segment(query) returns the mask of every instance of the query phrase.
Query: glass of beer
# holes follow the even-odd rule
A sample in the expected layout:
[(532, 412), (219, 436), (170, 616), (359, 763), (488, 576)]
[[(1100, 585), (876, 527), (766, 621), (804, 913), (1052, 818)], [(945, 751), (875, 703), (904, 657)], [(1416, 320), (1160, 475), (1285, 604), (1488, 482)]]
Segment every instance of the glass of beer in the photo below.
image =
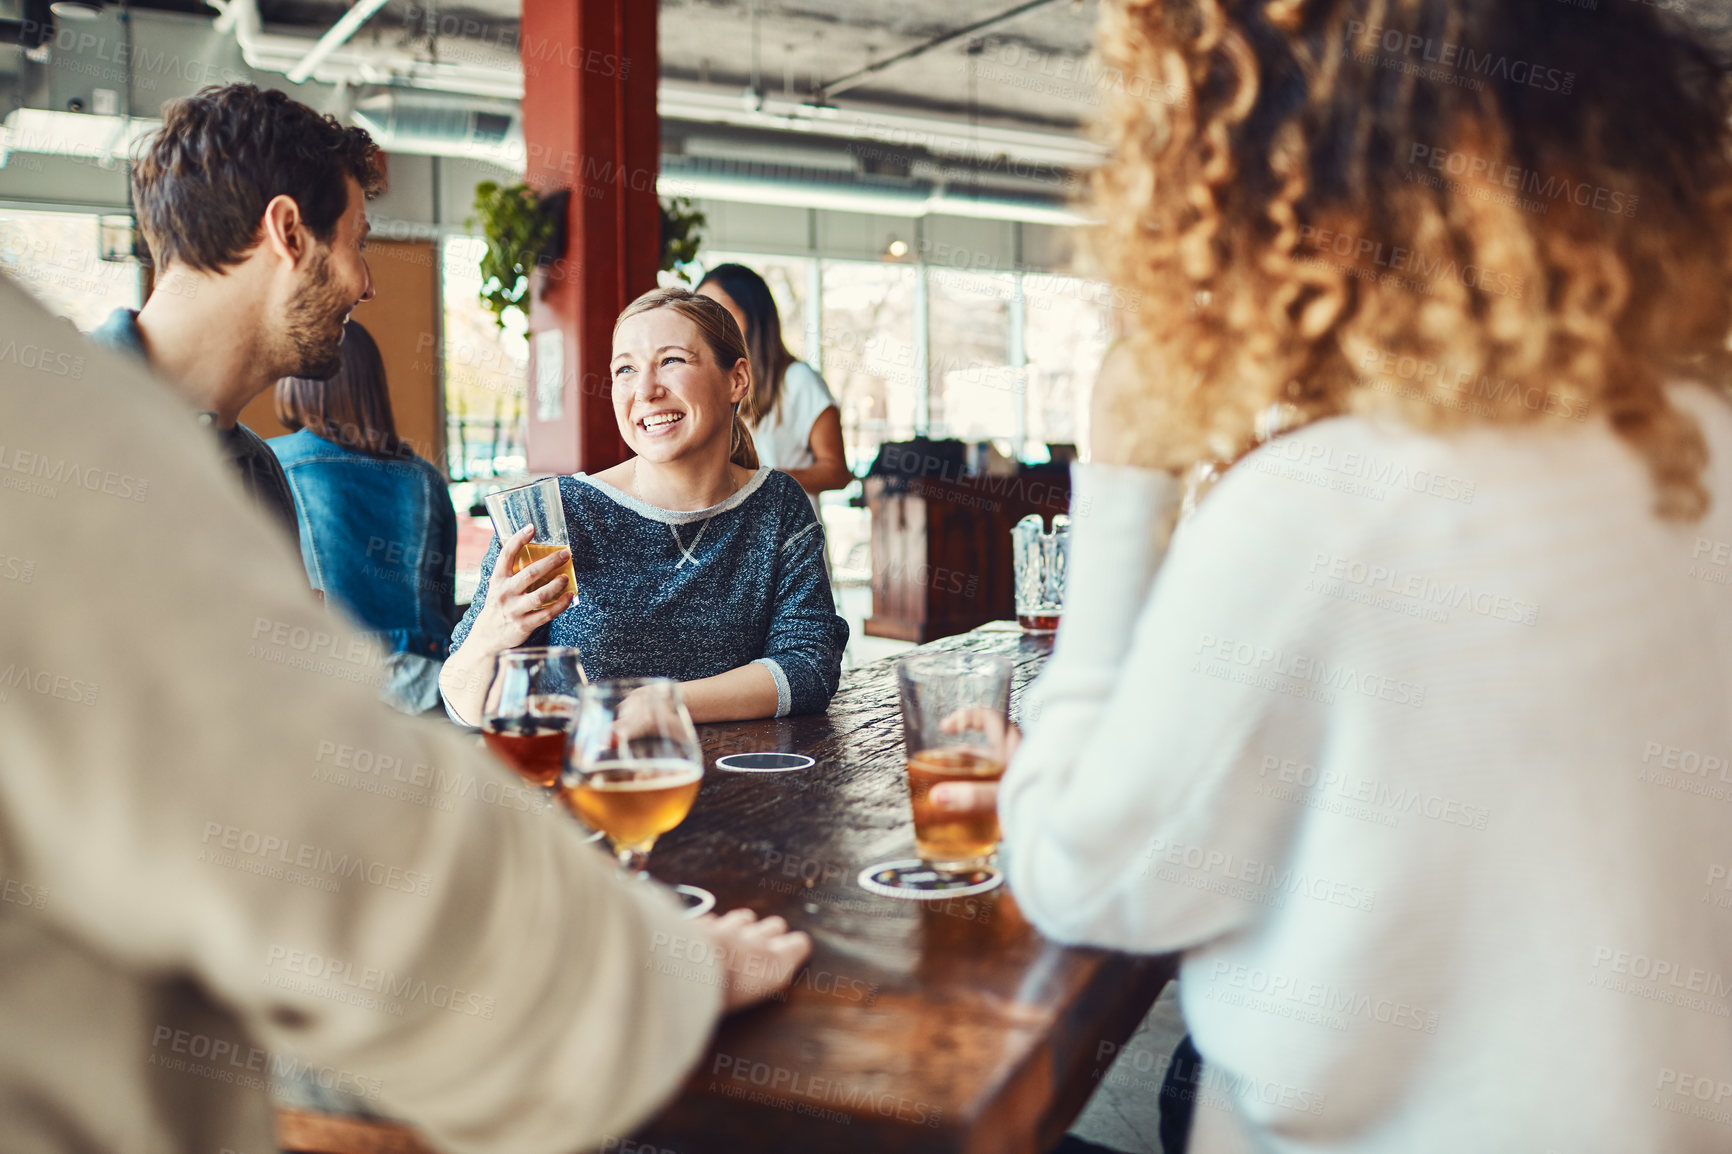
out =
[[(513, 574), (561, 549), (570, 549), (570, 540), (557, 478), (545, 478), (525, 485), (493, 492), (485, 500), (497, 539), (501, 542), (527, 525), (536, 527), (533, 536), (512, 559), (501, 558), (496, 564), (506, 564), (507, 574)], [(568, 581), (561, 592), (577, 593), (574, 563), (568, 558), (563, 568), (533, 586), (538, 590), (563, 575)]]
[(577, 647), (551, 646), (506, 650), (498, 656), (485, 699), (482, 720), (483, 738), (489, 749), (529, 781), (548, 790), (557, 787), (563, 767), (566, 742), (579, 705), (579, 691), (586, 681)]
[(695, 730), (676, 681), (655, 677), (596, 682), (582, 689), (561, 785), (561, 798), (574, 815), (607, 838), (623, 869), (642, 875), (656, 839), (683, 822), (699, 793), (705, 762)]
[(917, 852), (927, 868), (938, 874), (967, 874), (987, 867), (1001, 837), (996, 812), (975, 813), (940, 809), (929, 800), (933, 787), (949, 781), (997, 782), (1005, 770), (1004, 749), (1013, 666), (1008, 656), (953, 652), (918, 655), (898, 662), (897, 670)]

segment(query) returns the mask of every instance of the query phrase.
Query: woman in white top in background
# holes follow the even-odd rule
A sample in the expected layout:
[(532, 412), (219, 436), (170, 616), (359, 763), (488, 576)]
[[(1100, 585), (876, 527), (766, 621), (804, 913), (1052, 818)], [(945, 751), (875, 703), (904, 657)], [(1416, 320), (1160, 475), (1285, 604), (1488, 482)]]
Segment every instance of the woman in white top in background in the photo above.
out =
[(696, 291), (721, 303), (734, 317), (745, 336), (752, 378), (751, 392), (743, 409), (748, 415), (761, 464), (789, 473), (804, 488), (817, 511), (819, 493), (844, 487), (854, 480), (845, 458), (839, 410), (822, 376), (809, 365), (794, 358), (783, 342), (780, 316), (768, 285), (758, 273), (742, 265), (727, 262), (707, 272)]
[[(1057, 940), (1148, 953), (1181, 952), (1180, 1002), (1202, 1061), (1190, 1150), (1309, 1154), (1732, 1150), (1732, 408), (1726, 392), (1732, 312), (1732, 109), (1724, 71), (1675, 10), (1446, 0), (1109, 0), (1099, 43), (1106, 74), (1162, 80), (1108, 90), (1097, 204), (1106, 269), (1141, 305), (1096, 390), (1091, 462), (1076, 469), (1068, 597), (1053, 657), (1023, 709), (1029, 732), (1003, 780), (999, 805), (1010, 888), (1030, 921)], [(1185, 473), (1237, 460), (1166, 547)], [(1271, 408), (1287, 433), (1258, 444)]]

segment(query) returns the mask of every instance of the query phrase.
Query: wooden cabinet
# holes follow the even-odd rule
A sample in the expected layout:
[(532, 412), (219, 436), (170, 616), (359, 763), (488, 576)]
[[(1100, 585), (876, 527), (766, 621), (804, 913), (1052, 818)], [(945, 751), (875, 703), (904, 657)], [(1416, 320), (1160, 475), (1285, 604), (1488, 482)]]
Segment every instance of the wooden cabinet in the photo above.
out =
[(1010, 528), (1025, 515), (1038, 512), (1046, 521), (1069, 510), (1069, 472), (1061, 468), (1030, 470), (1008, 477), (981, 476), (871, 477), (865, 481), (865, 502), (871, 514), (873, 614), (863, 623), (866, 634), (921, 643), (962, 633), (987, 622), (1015, 617)]

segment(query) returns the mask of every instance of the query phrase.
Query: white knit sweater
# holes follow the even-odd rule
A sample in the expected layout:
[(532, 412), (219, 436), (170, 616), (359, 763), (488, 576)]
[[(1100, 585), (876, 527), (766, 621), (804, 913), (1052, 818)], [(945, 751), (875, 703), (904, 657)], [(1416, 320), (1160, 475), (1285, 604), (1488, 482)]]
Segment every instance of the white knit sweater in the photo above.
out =
[(1655, 489), (1638, 457), (1597, 419), (1431, 436), (1348, 417), (1324, 422), (1267, 445), (1231, 470), (1166, 551), (1157, 526), (1178, 499), (1170, 477), (1129, 468), (1078, 467), (1070, 590), (1055, 654), (1024, 711), (1029, 737), (1006, 777), (1001, 804), (1011, 884), (1023, 909), (1048, 936), (1140, 952), (1184, 951), (1181, 1002), (1207, 1067), (1191, 1150), (1201, 1154), (1240, 1150), (1618, 1154), (1732, 1150), (1732, 584), (1732, 405), (1693, 386), (1673, 397), (1701, 420), (1713, 457), (1704, 479), (1715, 503), (1698, 523), (1663, 522), (1652, 513)]

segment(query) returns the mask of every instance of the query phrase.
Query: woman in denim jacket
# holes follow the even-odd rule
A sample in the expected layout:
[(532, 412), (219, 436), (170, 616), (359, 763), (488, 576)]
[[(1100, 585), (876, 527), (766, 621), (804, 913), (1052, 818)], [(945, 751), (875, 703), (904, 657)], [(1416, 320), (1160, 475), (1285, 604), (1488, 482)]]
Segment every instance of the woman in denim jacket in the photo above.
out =
[(310, 582), (377, 637), (386, 654), (381, 697), (404, 712), (419, 712), (438, 705), (438, 676), (456, 617), (453, 599), (457, 521), (442, 475), (397, 438), (380, 352), (365, 328), (350, 320), (345, 327), (341, 370), (328, 381), (285, 377), (275, 388), (276, 416), (292, 433), (268, 441), (282, 464), (294, 496), (303, 558)]

